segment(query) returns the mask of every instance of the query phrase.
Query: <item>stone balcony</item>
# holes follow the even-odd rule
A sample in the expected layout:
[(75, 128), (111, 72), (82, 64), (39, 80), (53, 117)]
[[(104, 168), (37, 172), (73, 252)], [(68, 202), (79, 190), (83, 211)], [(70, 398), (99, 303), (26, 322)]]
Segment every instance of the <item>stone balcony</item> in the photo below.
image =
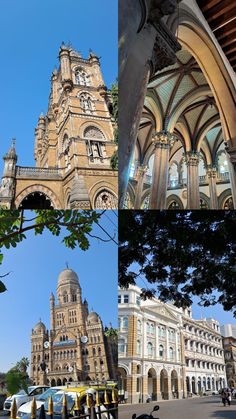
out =
[(16, 169), (16, 177), (19, 179), (26, 179), (28, 178), (33, 179), (60, 180), (62, 177), (62, 170), (64, 169), (54, 168), (47, 168), (27, 167), (17, 166)]
[[(181, 182), (176, 181), (175, 183), (171, 183), (169, 182), (168, 186), (168, 190), (179, 189), (181, 189), (186, 188), (187, 184), (187, 178), (183, 178)], [(224, 172), (226, 173), (217, 173), (216, 183), (218, 184), (225, 183), (230, 183), (229, 172)], [(199, 185), (201, 186), (208, 185), (208, 180), (207, 175), (202, 175), (204, 176), (199, 176)], [(152, 181), (152, 176), (148, 175), (146, 175), (144, 180), (144, 184), (151, 185)], [(135, 181), (135, 177), (131, 177), (130, 180)]]

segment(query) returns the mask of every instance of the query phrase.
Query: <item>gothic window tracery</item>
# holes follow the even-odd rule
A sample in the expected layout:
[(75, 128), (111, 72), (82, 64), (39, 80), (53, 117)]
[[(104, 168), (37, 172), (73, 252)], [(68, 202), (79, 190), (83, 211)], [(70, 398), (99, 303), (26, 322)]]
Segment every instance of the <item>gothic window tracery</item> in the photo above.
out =
[(95, 209), (117, 209), (118, 205), (118, 201), (116, 196), (112, 193), (109, 191), (104, 189), (103, 191), (99, 192), (95, 199), (95, 206), (94, 204)]
[(80, 103), (80, 105), (82, 109), (85, 113), (90, 113), (91, 115), (95, 109), (95, 107), (90, 95), (88, 93), (84, 92), (79, 95)]
[(105, 137), (101, 130), (98, 128), (94, 126), (90, 126), (85, 129), (84, 134), (84, 138), (86, 139), (86, 143), (88, 156), (90, 160), (91, 161), (95, 163), (99, 163), (103, 162), (104, 157), (106, 157), (105, 141)]
[(90, 86), (90, 77), (86, 72), (84, 69), (80, 68), (78, 69), (76, 69), (75, 74), (76, 84), (84, 86)]

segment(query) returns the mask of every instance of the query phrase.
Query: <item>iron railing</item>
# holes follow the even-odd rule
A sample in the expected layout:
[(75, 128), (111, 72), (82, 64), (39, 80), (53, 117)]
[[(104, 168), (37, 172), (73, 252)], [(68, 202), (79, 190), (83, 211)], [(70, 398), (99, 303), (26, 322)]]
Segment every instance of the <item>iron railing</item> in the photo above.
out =
[[(118, 419), (118, 404), (117, 391), (114, 389), (112, 389), (112, 396), (109, 396), (105, 389), (104, 396), (104, 402), (101, 402), (100, 398), (99, 391), (96, 391), (95, 400), (92, 395), (93, 394), (87, 393), (86, 398), (86, 403), (81, 404), (81, 400), (76, 392), (75, 402), (73, 410), (73, 418), (76, 419), (88, 418), (89, 419), (103, 419), (105, 413), (107, 418), (108, 419)], [(34, 396), (31, 407), (31, 419), (60, 419), (68, 419), (71, 417), (71, 413), (68, 408), (66, 394), (64, 394), (63, 399), (61, 412), (54, 412), (54, 409), (52, 397), (49, 397), (48, 402), (48, 412), (45, 411), (44, 405), (41, 406), (39, 414), (37, 414), (37, 409), (36, 400)], [(17, 414), (17, 408), (16, 401), (14, 398), (11, 409), (10, 419), (18, 419)]]

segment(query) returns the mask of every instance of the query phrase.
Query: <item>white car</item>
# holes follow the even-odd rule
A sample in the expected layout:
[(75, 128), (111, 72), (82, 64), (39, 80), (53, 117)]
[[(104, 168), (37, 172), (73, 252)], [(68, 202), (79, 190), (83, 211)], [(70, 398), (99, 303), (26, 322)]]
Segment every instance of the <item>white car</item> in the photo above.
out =
[[(48, 388), (44, 393), (40, 395), (35, 397), (36, 401), (36, 410), (39, 410), (43, 404), (47, 401), (49, 397), (54, 395), (55, 394), (60, 390), (62, 390), (66, 387), (59, 386), (57, 387)], [(26, 403), (25, 403), (18, 409), (17, 416), (20, 417), (26, 414), (30, 414), (31, 412), (32, 400)]]
[(18, 410), (20, 406), (29, 401), (33, 399), (33, 397), (40, 395), (50, 387), (48, 386), (31, 386), (29, 387), (28, 388), (28, 393), (25, 392), (25, 390), (21, 390), (16, 394), (7, 398), (4, 403), (4, 405), (3, 410), (6, 412), (10, 412), (11, 410), (12, 405), (14, 398), (16, 402), (17, 410)]

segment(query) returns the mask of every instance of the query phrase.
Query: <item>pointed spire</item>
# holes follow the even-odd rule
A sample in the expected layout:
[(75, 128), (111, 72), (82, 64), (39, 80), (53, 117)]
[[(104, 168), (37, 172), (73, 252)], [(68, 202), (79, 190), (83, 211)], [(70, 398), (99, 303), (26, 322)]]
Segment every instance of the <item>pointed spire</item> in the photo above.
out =
[(16, 142), (15, 137), (14, 139), (13, 137), (11, 146), (9, 150), (5, 156), (4, 159), (6, 158), (10, 159), (8, 158), (12, 159), (17, 160), (17, 158), (15, 146)]

